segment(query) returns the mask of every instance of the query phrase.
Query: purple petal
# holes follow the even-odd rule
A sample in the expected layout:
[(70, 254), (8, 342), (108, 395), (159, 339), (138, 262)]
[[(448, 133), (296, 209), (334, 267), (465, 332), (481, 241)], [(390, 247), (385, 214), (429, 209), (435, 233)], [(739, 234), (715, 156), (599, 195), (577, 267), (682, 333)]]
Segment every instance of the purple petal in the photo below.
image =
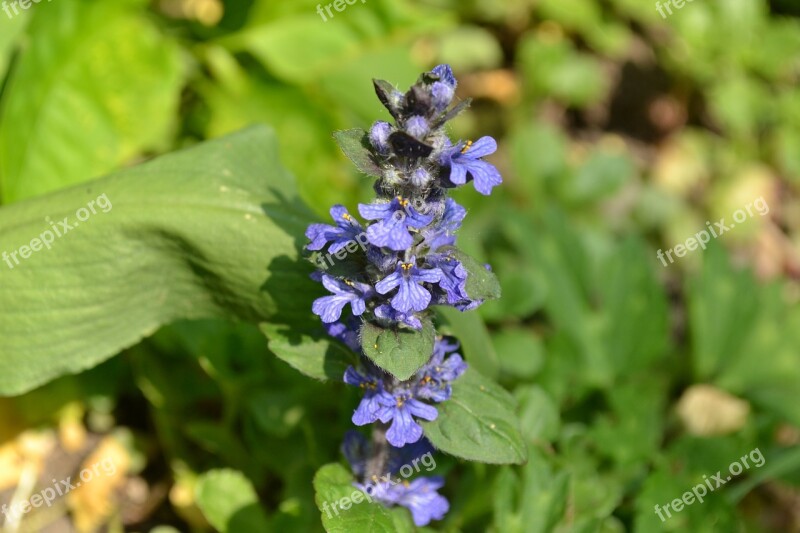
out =
[(398, 293), (391, 301), (392, 306), (399, 311), (403, 312), (407, 312), (411, 310), (418, 311), (426, 310), (429, 304), (431, 299), (431, 293), (412, 280), (404, 278), (400, 283)]
[(386, 435), (388, 442), (395, 447), (402, 447), (407, 444), (417, 442), (422, 436), (423, 431), (421, 426), (415, 422), (408, 410), (399, 407), (396, 412), (391, 425)]
[(377, 283), (375, 286), (376, 291), (380, 294), (385, 294), (387, 293), (399, 285), (403, 278), (401, 272), (396, 271), (389, 275)]
[(358, 207), (359, 212), (362, 217), (368, 220), (377, 220), (385, 218), (395, 210), (393, 203), (388, 203), (359, 204)]
[(438, 416), (438, 412), (436, 408), (420, 401), (415, 399), (411, 399), (406, 402), (405, 406), (410, 413), (415, 417), (430, 421), (435, 420)]
[(432, 283), (439, 282), (443, 275), (442, 269), (438, 268), (434, 268), (432, 269), (416, 269), (412, 276), (413, 279), (418, 282), (428, 282)]
[(379, 419), (379, 413), (382, 408), (381, 404), (377, 401), (375, 394), (369, 394), (364, 397), (357, 408), (354, 412), (351, 420), (356, 426), (361, 426), (373, 423)]
[(405, 217), (401, 220), (391, 217), (370, 226), (367, 231), (367, 235), (370, 243), (376, 246), (387, 247), (395, 251), (407, 250), (413, 243), (413, 238), (409, 233), (404, 222)]
[(490, 136), (484, 136), (472, 144), (468, 150), (462, 156), (474, 159), (482, 158), (497, 151), (497, 142)]
[(452, 183), (458, 185), (462, 185), (466, 183), (466, 177), (467, 171), (466, 167), (462, 164), (453, 161), (449, 178)]
[(319, 316), (324, 323), (329, 323), (337, 321), (341, 316), (343, 307), (350, 301), (351, 297), (335, 295), (333, 296), (327, 296), (316, 299), (312, 305), (312, 309), (313, 313)]
[(465, 166), (474, 179), (474, 185), (476, 190), (483, 195), (490, 195), (492, 188), (502, 183), (502, 178), (498, 170), (492, 164), (482, 161), (474, 161)]

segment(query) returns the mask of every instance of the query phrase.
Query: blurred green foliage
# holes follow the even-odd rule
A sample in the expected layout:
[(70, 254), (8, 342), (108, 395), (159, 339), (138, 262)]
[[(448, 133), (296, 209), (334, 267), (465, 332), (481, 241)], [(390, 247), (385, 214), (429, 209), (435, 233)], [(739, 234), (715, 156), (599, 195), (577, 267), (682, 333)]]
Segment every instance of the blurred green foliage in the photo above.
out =
[[(321, 218), (333, 202), (351, 207), (368, 196), (369, 186), (336, 148), (330, 133), (385, 118), (369, 83), (374, 76), (407, 87), (420, 71), (442, 61), (452, 63), (460, 80), (459, 96), (476, 98), (472, 110), (454, 122), (452, 134), (465, 139), (488, 133), (498, 138), (505, 183), (488, 201), (465, 190), (456, 199), (471, 209), (459, 241), (469, 253), (491, 264), (502, 285), (503, 297), (480, 308), (480, 317), (444, 316), (462, 342), (466, 358), (485, 374), (497, 376), (516, 399), (530, 459), (523, 467), (492, 467), (440, 457), (437, 472), (447, 475), (451, 512), (436, 530), (516, 532), (793, 531), (800, 526), (796, 502), (800, 495), (800, 39), (800, 10), (790, 0), (698, 0), (662, 19), (652, 2), (633, 0), (372, 0), (354, 5), (324, 23), (313, 1), (227, 0), (55, 0), (0, 19), (0, 198), (6, 204), (55, 191), (153, 156), (262, 122), (276, 129), (282, 161), (297, 178), (302, 198)], [(206, 321), (173, 324), (100, 366), (1, 402), (0, 437), (10, 444), (23, 429), (63, 425), (65, 406), (80, 403), (91, 432), (126, 429), (134, 463), (130, 474), (151, 488), (172, 487), (145, 512), (109, 517), (110, 522), (145, 532), (158, 525), (187, 529), (302, 531), (322, 530), (311, 481), (320, 465), (341, 459), (337, 448), (357, 398), (340, 383), (318, 384), (271, 355), (265, 338), (254, 326)], [(654, 511), (758, 446), (767, 462), (662, 523)], [(655, 256), (761, 196), (770, 210), (664, 268)], [(701, 383), (727, 393), (691, 403), (691, 391)], [(732, 396), (747, 403), (745, 415), (728, 416)], [(380, 518), (399, 527), (408, 520), (388, 513)], [(342, 472), (324, 471), (334, 482)]]

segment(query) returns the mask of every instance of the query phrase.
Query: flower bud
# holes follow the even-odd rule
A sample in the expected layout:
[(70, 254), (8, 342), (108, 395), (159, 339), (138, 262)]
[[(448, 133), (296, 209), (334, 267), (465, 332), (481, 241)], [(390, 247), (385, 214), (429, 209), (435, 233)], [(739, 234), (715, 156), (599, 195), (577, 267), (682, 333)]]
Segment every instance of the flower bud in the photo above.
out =
[(369, 138), (372, 145), (380, 154), (388, 154), (389, 150), (388, 138), (391, 133), (391, 125), (384, 121), (376, 121), (372, 127), (369, 134)]
[(429, 184), (431, 180), (431, 176), (428, 170), (423, 167), (418, 167), (411, 175), (411, 183), (416, 187), (421, 188), (425, 187)]
[(412, 136), (419, 140), (421, 140), (425, 138), (429, 132), (429, 125), (426, 119), (420, 116), (411, 116), (406, 123), (406, 131)]
[(442, 112), (449, 106), (452, 101), (454, 94), (454, 89), (447, 84), (440, 81), (438, 81), (433, 84), (431, 89), (432, 97), (432, 102), (437, 112)]
[(452, 68), (447, 64), (441, 64), (434, 68), (431, 72), (438, 77), (439, 77), (440, 81), (444, 83), (450, 87), (454, 90), (457, 86), (457, 82), (453, 74)]

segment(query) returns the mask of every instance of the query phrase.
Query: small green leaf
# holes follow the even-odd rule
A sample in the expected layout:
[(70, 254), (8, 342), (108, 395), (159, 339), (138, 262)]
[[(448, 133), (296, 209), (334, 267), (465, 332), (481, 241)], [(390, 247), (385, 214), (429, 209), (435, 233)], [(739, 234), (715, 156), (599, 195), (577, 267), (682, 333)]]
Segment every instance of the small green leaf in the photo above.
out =
[(361, 330), (362, 348), (365, 354), (378, 366), (401, 380), (405, 380), (409, 378), (430, 359), (433, 352), (435, 329), (430, 319), (425, 318), (423, 322), (423, 329), (418, 331), (409, 329), (396, 330), (392, 329), (385, 329), (379, 326), (365, 322)]
[(499, 298), (501, 294), (500, 284), (496, 276), (482, 263), (460, 250), (454, 247), (446, 247), (441, 250), (460, 261), (469, 274), (466, 283), (466, 291), (470, 298), (476, 300), (490, 300)]
[(328, 379), (341, 380), (347, 366), (356, 363), (356, 358), (354, 353), (326, 335), (319, 329), (310, 330), (295, 327), (289, 328), (284, 325), (268, 323), (260, 324), (261, 329), (269, 339), (268, 345), (270, 350), (278, 357), (300, 372), (310, 377), (324, 381)]
[(515, 402), (512, 396), (498, 385), (471, 368), (453, 383), (453, 394), (450, 399), (438, 405), (439, 416), (433, 422), (422, 422), (425, 435), (436, 448), (446, 453), (469, 460), (493, 464), (520, 464), (526, 461), (527, 451), (519, 429), (519, 425), (515, 412)]
[(209, 471), (200, 477), (195, 488), (196, 503), (205, 517), (214, 528), (223, 533), (258, 533), (270, 530), (268, 519), (263, 510), (259, 505), (257, 495), (250, 481), (240, 472), (234, 470), (227, 469)]
[(373, 159), (368, 139), (368, 134), (364, 129), (353, 129), (336, 131), (333, 135), (342, 151), (353, 163), (361, 172), (373, 176), (380, 176), (381, 172), (380, 168)]
[[(315, 501), (320, 511), (324, 528), (329, 533), (379, 533), (383, 532), (392, 533), (399, 531), (396, 526), (400, 520), (394, 520), (392, 511), (384, 507), (380, 504), (369, 501), (367, 495), (353, 486), (353, 477), (342, 465), (336, 463), (326, 465), (319, 469), (314, 477), (313, 484), (315, 491)], [(413, 531), (409, 528), (405, 531)]]

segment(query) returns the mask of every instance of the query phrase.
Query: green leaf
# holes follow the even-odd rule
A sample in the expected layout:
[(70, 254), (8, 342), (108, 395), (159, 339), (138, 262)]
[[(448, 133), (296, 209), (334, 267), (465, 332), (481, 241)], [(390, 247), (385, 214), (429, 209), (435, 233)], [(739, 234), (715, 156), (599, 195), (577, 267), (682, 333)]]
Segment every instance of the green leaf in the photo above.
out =
[(6, 88), (0, 124), (0, 190), (5, 203), (50, 192), (107, 172), (147, 150), (163, 148), (167, 145), (179, 101), (182, 73), (179, 51), (174, 42), (163, 37), (151, 21), (139, 11), (139, 2), (53, 2), (36, 9), (29, 28), (31, 40), (22, 53)]
[(520, 499), (521, 523), (525, 525), (525, 533), (550, 532), (556, 530), (555, 525), (565, 515), (570, 496), (569, 474), (563, 471), (555, 471), (551, 463), (551, 459), (543, 449), (531, 448), (530, 459), (522, 470), (522, 478), (523, 488)]
[(373, 159), (370, 147), (367, 133), (364, 129), (353, 129), (336, 131), (333, 135), (341, 149), (345, 154), (361, 172), (371, 176), (380, 176), (381, 172), (380, 168)]
[(480, 374), (470, 367), (466, 373), (453, 383), (453, 393), (450, 399), (436, 406), (439, 412), (437, 419), (431, 422), (422, 422), (425, 435), (438, 450), (464, 459), (493, 464), (520, 464), (526, 461), (527, 451), (519, 429), (519, 425), (515, 412), (515, 402), (512, 396), (498, 385)]
[(323, 71), (335, 68), (341, 57), (355, 53), (358, 49), (359, 40), (355, 32), (343, 24), (330, 23), (321, 28), (322, 19), (310, 12), (308, 15), (286, 18), (261, 25), (224, 39), (220, 42), (236, 51), (247, 50), (257, 58), (276, 76), (289, 83), (305, 83), (311, 81)]
[(159, 327), (180, 318), (237, 318), (255, 323), (270, 321), (288, 324), (310, 319), (309, 303), (320, 290), (308, 277), (311, 267), (299, 259), (304, 230), (313, 218), (296, 196), (292, 178), (279, 164), (274, 133), (260, 126), (192, 148), (69, 190), (0, 208), (0, 252), (14, 253), (52, 229), (45, 220), (77, 222), (76, 211), (106, 195), (108, 212), (99, 209), (84, 222), (32, 255), (10, 269), (6, 261), (0, 262), (0, 329), (4, 336), (0, 348), (0, 395), (20, 394), (63, 374), (76, 373), (95, 365), (156, 331)]
[(557, 437), (561, 422), (558, 407), (551, 397), (539, 386), (531, 385), (525, 385), (517, 388), (514, 392), (520, 406), (520, 417), (522, 429), (525, 438), (530, 442), (537, 443), (541, 441), (552, 441)]
[(419, 331), (408, 329), (386, 329), (365, 321), (361, 330), (361, 339), (363, 351), (374, 363), (400, 380), (407, 380), (429, 360), (433, 352), (435, 329), (430, 319), (426, 318), (423, 322), (423, 328)]
[(476, 300), (490, 300), (500, 298), (501, 294), (500, 284), (496, 276), (481, 263), (469, 255), (454, 247), (445, 247), (440, 250), (460, 261), (468, 273), (466, 284), (466, 291), (470, 298)]
[(12, 54), (18, 44), (19, 38), (25, 29), (28, 22), (30, 12), (22, 10), (19, 14), (13, 17), (0, 17), (0, 84), (4, 79), (11, 61)]
[(688, 307), (688, 316), (691, 333), (694, 377), (698, 380), (707, 380), (726, 368), (731, 360), (737, 360), (747, 338), (758, 315), (758, 290), (751, 274), (743, 271), (735, 271), (722, 246), (712, 241), (709, 245), (703, 257), (704, 262), (701, 274), (689, 280), (687, 284), (689, 298)]
[(353, 486), (353, 477), (342, 465), (335, 463), (326, 465), (319, 469), (314, 477), (315, 501), (321, 513), (323, 525), (328, 533), (371, 533), (413, 531), (413, 528), (401, 529), (396, 527), (402, 521), (394, 519), (392, 511), (379, 504), (367, 500), (367, 495)]
[(599, 317), (602, 324), (602, 337), (608, 359), (617, 375), (629, 375), (638, 371), (646, 371), (655, 361), (664, 356), (669, 345), (669, 322), (667, 297), (653, 270), (652, 252), (648, 252), (640, 240), (632, 238), (622, 244), (606, 266), (601, 293), (603, 297), (603, 312)]
[(228, 469), (210, 471), (200, 476), (195, 487), (195, 496), (197, 504), (205, 517), (214, 528), (223, 533), (258, 533), (270, 530), (268, 519), (258, 502), (258, 497), (250, 481), (240, 472)]
[(313, 330), (276, 324), (262, 324), (261, 329), (269, 339), (269, 348), (278, 357), (307, 376), (324, 381), (328, 379), (341, 380), (347, 367), (357, 363), (357, 357), (353, 352), (331, 338), (320, 329)]
[(499, 364), (503, 373), (519, 379), (531, 379), (539, 372), (544, 362), (544, 349), (540, 338), (530, 329), (514, 328), (506, 328), (499, 331), (491, 338), (499, 357)]

